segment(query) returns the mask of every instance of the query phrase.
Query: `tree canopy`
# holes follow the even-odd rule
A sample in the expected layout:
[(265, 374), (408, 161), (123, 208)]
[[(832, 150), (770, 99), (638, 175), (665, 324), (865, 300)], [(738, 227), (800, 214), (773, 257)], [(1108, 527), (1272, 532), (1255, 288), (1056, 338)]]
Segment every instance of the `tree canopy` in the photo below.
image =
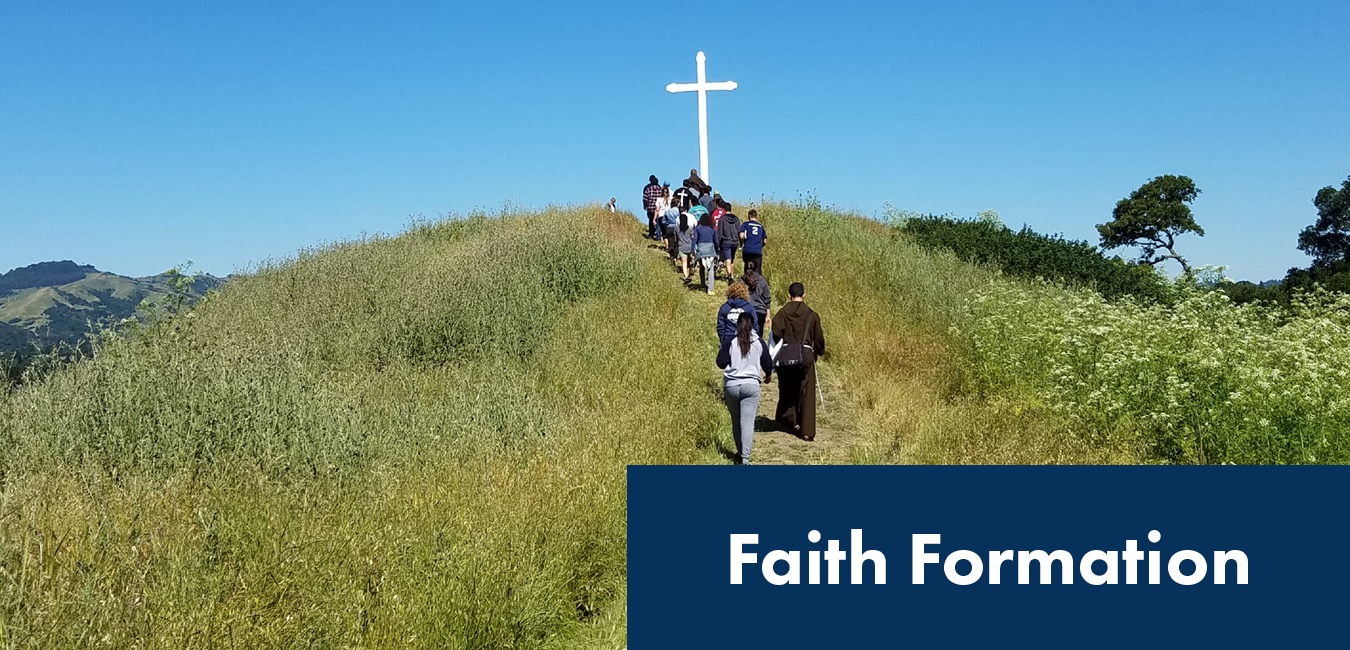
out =
[(1322, 267), (1334, 265), (1339, 262), (1350, 262), (1350, 178), (1346, 179), (1339, 191), (1333, 186), (1323, 187), (1312, 200), (1318, 211), (1318, 218), (1316, 222), (1302, 231), (1298, 239), (1298, 249), (1314, 257), (1314, 267)]
[(1191, 179), (1185, 176), (1163, 175), (1150, 180), (1118, 203), (1113, 211), (1113, 221), (1097, 226), (1101, 239), (1101, 246), (1106, 249), (1138, 245), (1141, 249), (1140, 263), (1154, 265), (1171, 258), (1177, 261), (1188, 276), (1192, 273), (1190, 266), (1174, 249), (1175, 237), (1190, 231), (1203, 237), (1205, 231), (1194, 221), (1189, 205), (1200, 192)]

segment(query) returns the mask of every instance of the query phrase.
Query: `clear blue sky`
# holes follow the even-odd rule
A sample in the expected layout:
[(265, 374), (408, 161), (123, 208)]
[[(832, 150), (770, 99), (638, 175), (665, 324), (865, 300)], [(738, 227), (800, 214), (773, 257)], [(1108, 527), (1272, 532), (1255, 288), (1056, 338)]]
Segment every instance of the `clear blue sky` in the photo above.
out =
[(648, 173), (675, 180), (697, 164), (696, 99), (664, 92), (666, 83), (694, 81), (694, 52), (706, 51), (710, 80), (736, 80), (739, 90), (709, 94), (712, 179), (732, 200), (815, 192), (825, 203), (876, 215), (886, 200), (903, 209), (968, 216), (995, 208), (1008, 224), (1090, 240), (1116, 201), (1156, 174), (1189, 174), (1203, 191), (1193, 209), (1208, 235), (1183, 237), (1178, 247), (1197, 264), (1227, 264), (1232, 278), (1271, 279), (1308, 260), (1294, 248), (1297, 232), (1314, 220), (1313, 193), (1350, 177), (1350, 2), (1045, 2), (823, 3), (819, 2), (533, 3), (70, 2), (0, 0), (0, 270), (48, 259), (71, 259), (123, 274), (152, 274), (187, 259), (219, 275), (320, 242), (403, 229), (410, 215), (432, 216), (512, 201), (529, 206), (619, 199), (621, 207), (634, 208)]

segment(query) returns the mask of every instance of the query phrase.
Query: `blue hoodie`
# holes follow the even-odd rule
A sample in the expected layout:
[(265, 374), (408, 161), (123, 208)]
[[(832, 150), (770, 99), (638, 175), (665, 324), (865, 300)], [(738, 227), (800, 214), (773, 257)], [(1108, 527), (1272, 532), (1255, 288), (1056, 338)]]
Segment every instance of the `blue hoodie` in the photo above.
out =
[(755, 331), (759, 331), (759, 326), (754, 308), (748, 301), (738, 298), (729, 298), (719, 309), (716, 325), (717, 332), (720, 340), (724, 342), (728, 339), (736, 336), (738, 319), (747, 315), (753, 322)]
[(717, 236), (713, 228), (703, 225), (699, 225), (695, 227), (692, 239), (693, 251), (696, 257), (700, 259), (708, 257), (715, 257), (717, 254)]

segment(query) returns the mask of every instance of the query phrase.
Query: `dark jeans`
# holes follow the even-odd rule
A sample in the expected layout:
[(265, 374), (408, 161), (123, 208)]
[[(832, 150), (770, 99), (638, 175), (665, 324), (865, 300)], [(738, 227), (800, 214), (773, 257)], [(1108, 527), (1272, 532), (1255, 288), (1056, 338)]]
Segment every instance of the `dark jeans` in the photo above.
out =
[(754, 263), (757, 271), (763, 276), (762, 253), (758, 253), (742, 252), (742, 258), (743, 264), (747, 264)]
[(646, 211), (648, 219), (648, 237), (654, 240), (659, 240), (660, 236), (656, 220), (656, 213), (654, 208)]

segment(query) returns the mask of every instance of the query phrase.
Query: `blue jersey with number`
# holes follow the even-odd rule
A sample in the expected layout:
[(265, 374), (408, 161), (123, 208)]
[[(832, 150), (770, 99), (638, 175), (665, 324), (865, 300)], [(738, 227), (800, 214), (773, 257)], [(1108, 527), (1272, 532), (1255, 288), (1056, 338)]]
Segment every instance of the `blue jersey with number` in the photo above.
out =
[(748, 221), (741, 225), (740, 232), (745, 235), (744, 246), (744, 252), (752, 254), (761, 254), (764, 241), (766, 237), (766, 232), (763, 225), (756, 221)]

